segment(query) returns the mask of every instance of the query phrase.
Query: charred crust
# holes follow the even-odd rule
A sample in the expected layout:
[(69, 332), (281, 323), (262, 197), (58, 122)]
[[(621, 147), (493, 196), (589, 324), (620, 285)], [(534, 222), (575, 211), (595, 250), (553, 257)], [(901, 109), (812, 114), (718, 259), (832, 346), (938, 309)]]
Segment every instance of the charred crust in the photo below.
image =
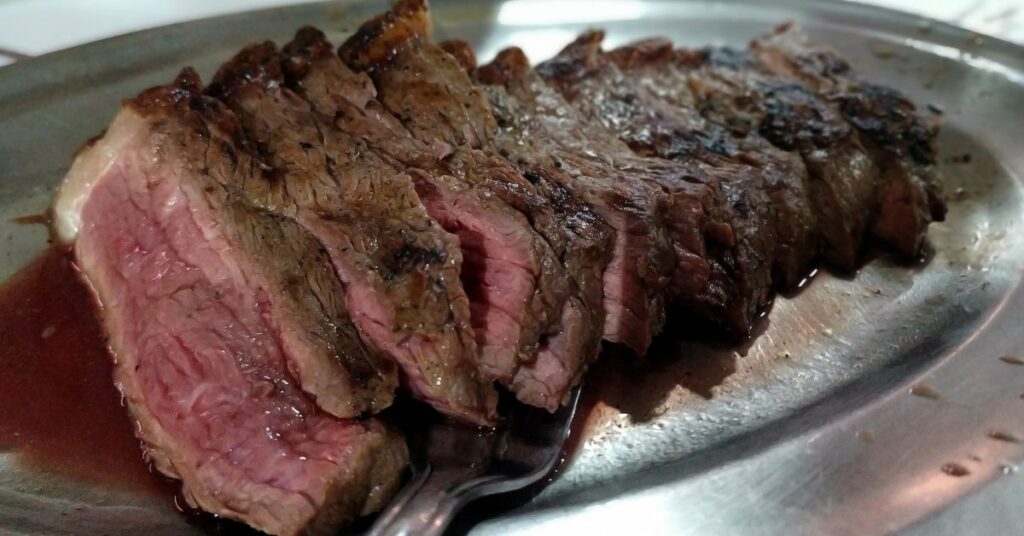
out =
[(530, 68), (529, 61), (522, 49), (515, 46), (501, 50), (490, 63), (476, 69), (474, 78), (483, 83), (489, 85), (498, 85), (507, 86), (514, 81), (521, 80), (527, 76)]
[(855, 91), (845, 93), (837, 97), (840, 111), (847, 120), (858, 129), (868, 134), (885, 149), (910, 158), (914, 163), (924, 166), (935, 164), (935, 152), (932, 142), (936, 133), (934, 127), (925, 124), (919, 117), (913, 104), (897, 91), (887, 87), (865, 83), (859, 85)]
[(655, 63), (673, 59), (674, 54), (673, 43), (665, 38), (651, 38), (620, 47), (605, 53), (608, 58), (619, 67), (627, 69), (647, 64)]
[(412, 243), (404, 243), (391, 254), (389, 258), (384, 259), (386, 271), (383, 275), (385, 280), (390, 280), (396, 277), (413, 271), (426, 265), (442, 263), (446, 257), (445, 253), (436, 249), (424, 248)]
[(462, 40), (455, 39), (442, 42), (438, 44), (441, 49), (455, 58), (465, 71), (471, 72), (476, 69), (477, 63), (476, 57), (474, 51), (468, 43)]
[(214, 76), (213, 80), (207, 89), (207, 93), (215, 97), (223, 99), (234, 93), (252, 85), (268, 88), (279, 87), (283, 82), (283, 74), (278, 51), (276, 46), (273, 42), (268, 41), (247, 46), (221, 67)]
[(342, 59), (351, 66), (360, 70), (371, 70), (376, 67), (389, 64), (397, 54), (416, 43), (421, 39), (428, 39), (431, 34), (431, 25), (426, 0), (401, 0), (389, 11), (366, 22), (339, 48), (338, 52)]
[(306, 77), (311, 67), (312, 63), (322, 58), (334, 55), (333, 45), (327, 39), (323, 32), (312, 26), (305, 26), (297, 31), (294, 38), (282, 48), (282, 67), (289, 80), (300, 80)]

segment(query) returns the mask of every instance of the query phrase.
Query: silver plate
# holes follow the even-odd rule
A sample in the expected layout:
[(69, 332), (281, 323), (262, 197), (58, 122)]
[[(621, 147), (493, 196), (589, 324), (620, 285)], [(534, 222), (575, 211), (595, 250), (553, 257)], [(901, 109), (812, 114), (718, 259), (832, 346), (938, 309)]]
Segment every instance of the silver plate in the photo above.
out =
[[(945, 186), (951, 197), (949, 220), (930, 229), (933, 259), (910, 269), (879, 257), (850, 280), (821, 273), (799, 296), (778, 299), (760, 335), (738, 352), (704, 344), (662, 342), (657, 355), (642, 364), (609, 357), (589, 378), (589, 417), (580, 427), (574, 456), (536, 499), (471, 527), (478, 534), (534, 533), (759, 534), (867, 534), (904, 530), (924, 534), (1014, 534), (1024, 527), (1024, 479), (1011, 476), (1022, 457), (1022, 445), (989, 437), (992, 430), (1024, 437), (1024, 368), (998, 359), (1024, 351), (1024, 296), (1019, 284), (1024, 263), (1024, 149), (1024, 50), (1004, 42), (894, 12), (848, 4), (805, 1), (750, 2), (642, 1), (515, 1), (460, 4), (438, 0), (433, 7), (438, 38), (461, 37), (473, 43), (484, 61), (508, 43), (522, 45), (535, 61), (550, 55), (585, 26), (606, 27), (610, 46), (649, 35), (667, 35), (686, 45), (717, 43), (739, 45), (781, 20), (798, 19), (815, 39), (838, 48), (865, 74), (945, 110), (940, 149)], [(285, 41), (301, 24), (318, 24), (336, 40), (385, 6), (379, 3), (345, 2), (285, 8), (183, 24), (108, 40), (0, 68), (0, 279), (16, 271), (45, 246), (44, 230), (8, 223), (11, 217), (43, 210), (75, 147), (107, 125), (121, 98), (168, 79), (183, 66), (192, 65), (206, 75), (245, 43), (266, 37)], [(0, 532), (156, 534), (196, 532), (162, 500), (89, 486), (19, 468), (16, 453), (0, 454)], [(956, 478), (940, 470), (947, 462), (963, 465), (970, 473)], [(911, 386), (921, 384), (938, 392), (938, 399), (910, 395)], [(970, 153), (970, 164), (947, 159)]]

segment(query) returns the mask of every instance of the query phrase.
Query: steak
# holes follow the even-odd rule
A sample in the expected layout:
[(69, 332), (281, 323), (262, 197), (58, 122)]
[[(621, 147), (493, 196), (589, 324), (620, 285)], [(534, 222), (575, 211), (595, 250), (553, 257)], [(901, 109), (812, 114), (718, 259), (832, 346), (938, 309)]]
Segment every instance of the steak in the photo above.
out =
[(476, 333), (482, 371), (484, 376), (510, 382), (525, 356), (535, 354), (541, 337), (541, 320), (549, 314), (549, 305), (562, 291), (549, 288), (547, 276), (539, 285), (547, 260), (542, 254), (544, 245), (523, 215), (487, 189), (448, 169), (440, 161), (454, 150), (446, 142), (425, 143), (412, 137), (407, 128), (376, 99), (376, 91), (369, 77), (344, 65), (320, 32), (310, 27), (300, 31), (293, 42), (284, 47), (286, 73), (289, 87), (305, 98), (318, 113), (333, 118), (337, 128), (359, 138), (394, 165), (404, 166), (430, 216), (459, 238), (463, 256), (461, 279), (470, 302), (470, 317)]
[(822, 256), (834, 267), (847, 271), (855, 269), (870, 218), (877, 212), (877, 172), (858, 135), (831, 106), (800, 83), (780, 78), (762, 69), (750, 54), (726, 48), (677, 52), (678, 68), (684, 71), (704, 117), (742, 136), (758, 133), (778, 148), (800, 154), (809, 172), (809, 191), (822, 240)]
[(525, 216), (539, 242), (542, 266), (538, 285), (550, 299), (539, 324), (544, 329), (536, 356), (527, 355), (509, 385), (521, 401), (553, 410), (568, 397), (568, 391), (579, 378), (586, 364), (594, 359), (599, 351), (600, 331), (604, 316), (599, 281), (608, 259), (610, 233), (603, 220), (565, 186), (566, 178), (553, 166), (534, 165), (518, 169), (499, 154), (490, 142), (497, 127), (483, 93), (474, 85), (456, 58), (430, 41), (429, 17), (423, 0), (407, 0), (399, 3), (389, 12), (364, 24), (341, 48), (341, 57), (352, 67), (367, 71), (378, 89), (381, 102), (402, 121), (417, 139), (433, 145), (443, 143), (453, 147), (443, 164), (466, 182), (478, 185)]
[[(715, 221), (729, 229), (721, 239), (711, 234), (704, 240), (711, 270), (705, 288), (694, 291), (677, 283), (675, 299), (688, 309), (733, 331), (746, 335), (752, 322), (770, 299), (771, 265), (775, 239), (766, 196), (753, 169), (712, 157), (707, 146), (715, 140), (695, 130), (683, 128), (668, 112), (670, 107), (644, 96), (641, 89), (600, 51), (602, 32), (588, 32), (566, 47), (554, 58), (539, 65), (536, 70), (583, 114), (614, 132), (640, 156), (670, 160), (679, 172), (678, 176), (652, 175), (647, 177), (672, 193), (692, 190), (694, 184), (706, 191), (701, 208)], [(720, 300), (707, 300), (705, 296), (719, 294)], [(694, 153), (708, 158), (700, 160), (694, 158)]]
[(579, 114), (534, 72), (520, 49), (511, 48), (500, 52), (492, 62), (475, 70), (474, 77), (484, 88), (499, 127), (494, 137), (494, 145), (511, 160), (555, 165), (566, 173), (569, 187), (587, 201), (614, 230), (615, 238), (613, 256), (602, 276), (603, 304), (606, 314), (602, 335), (605, 340), (626, 345), (639, 355), (645, 353), (653, 337), (661, 330), (664, 320), (664, 293), (674, 266), (674, 258), (664, 221), (669, 198), (660, 188), (633, 177), (635, 173), (616, 163), (618, 157), (632, 158), (631, 152), (613, 135)]
[(127, 102), (104, 136), (77, 156), (56, 198), (54, 209), (57, 236), (72, 244), (77, 264), (101, 305), (101, 316), (115, 360), (115, 379), (137, 424), (136, 430), (157, 470), (182, 480), (187, 501), (215, 514), (242, 521), (272, 534), (327, 533), (354, 517), (380, 509), (398, 485), (408, 456), (402, 438), (378, 421), (337, 419), (315, 407), (325, 396), (302, 392), (295, 382), (310, 370), (320, 371), (338, 399), (349, 398), (353, 409), (375, 410), (387, 404), (394, 386), (394, 367), (362, 346), (344, 309), (343, 290), (324, 249), (302, 226), (246, 202), (238, 187), (245, 182), (269, 180), (232, 114), (217, 102), (200, 94), (199, 77), (186, 69), (173, 84), (149, 90)]
[(894, 89), (867, 82), (857, 75), (846, 61), (833, 50), (811, 44), (805, 35), (793, 24), (784, 24), (770, 34), (755, 40), (750, 47), (751, 52), (765, 68), (781, 77), (801, 82), (818, 94), (826, 97), (838, 112), (857, 130), (864, 145), (878, 167), (880, 178), (877, 217), (872, 220), (872, 232), (900, 253), (910, 258), (920, 255), (929, 222), (944, 220), (946, 209), (934, 170), (935, 159), (934, 140), (937, 135), (937, 127), (922, 118), (911, 101)]
[(496, 394), (492, 385), (480, 379), (475, 338), (470, 322), (469, 302), (459, 280), (462, 258), (456, 238), (439, 227), (419, 201), (410, 177), (381, 159), (358, 138), (335, 127), (332, 116), (320, 115), (301, 97), (286, 88), (277, 46), (269, 42), (248, 47), (219, 69), (209, 91), (233, 108), (248, 138), (254, 141), (275, 180), (245, 188), (248, 196), (265, 209), (294, 220), (316, 237), (327, 251), (346, 290), (346, 306), (365, 341), (400, 365), (405, 386), (415, 395), (444, 413), (482, 425), (494, 422)]
[(678, 69), (674, 47), (670, 40), (655, 38), (615, 49), (605, 54), (630, 79), (633, 87), (645, 102), (659, 103), (657, 113), (661, 120), (654, 122), (656, 142), (644, 144), (670, 158), (695, 158), (706, 161), (717, 169), (736, 170), (732, 177), (751, 182), (736, 186), (747, 192), (754, 204), (764, 201), (769, 223), (774, 229), (776, 244), (773, 253), (773, 284), (783, 290), (792, 288), (805, 278), (819, 252), (817, 222), (810, 197), (808, 173), (799, 156), (776, 148), (754, 131), (736, 135), (722, 125), (710, 122), (699, 114), (700, 104), (698, 97), (689, 87), (687, 74)]

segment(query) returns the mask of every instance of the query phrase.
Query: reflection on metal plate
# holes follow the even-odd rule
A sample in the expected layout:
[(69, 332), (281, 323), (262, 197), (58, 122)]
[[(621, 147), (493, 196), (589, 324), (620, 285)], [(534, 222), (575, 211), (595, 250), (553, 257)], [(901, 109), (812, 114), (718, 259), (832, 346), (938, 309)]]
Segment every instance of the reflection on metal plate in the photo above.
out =
[[(552, 54), (582, 28), (599, 25), (608, 30), (609, 46), (651, 35), (667, 35), (686, 45), (717, 43), (740, 45), (781, 20), (798, 19), (814, 38), (837, 48), (868, 76), (907, 91), (918, 103), (932, 103), (945, 110), (940, 152), (950, 207), (949, 221), (931, 226), (932, 257), (911, 269), (880, 257), (849, 279), (821, 273), (800, 294), (778, 299), (756, 338), (741, 348), (663, 340), (645, 362), (609, 355), (590, 375), (572, 457), (536, 499), (472, 527), (473, 534), (543, 533), (752, 534), (884, 533), (922, 522), (921, 534), (959, 534), (966, 518), (979, 533), (1012, 533), (1024, 523), (1005, 498), (1024, 491), (1022, 477), (1014, 477), (1023, 446), (999, 438), (1000, 433), (1024, 437), (1024, 368), (998, 358), (1024, 354), (1024, 292), (1018, 286), (1024, 261), (1024, 152), (1024, 50), (954, 28), (872, 8), (806, 1), (752, 2), (645, 1), (578, 3), (517, 0), (463, 5), (438, 0), (433, 4), (439, 38), (459, 36), (474, 43), (483, 61), (507, 44), (520, 44), (535, 61)], [(9, 276), (45, 246), (45, 231), (9, 222), (11, 217), (43, 210), (75, 147), (107, 125), (121, 100), (191, 64), (206, 75), (246, 42), (267, 37), (284, 41), (301, 24), (321, 25), (336, 40), (383, 6), (379, 3), (341, 2), (281, 9), (184, 24), (105, 41), (0, 68), (0, 278)], [(19, 467), (15, 453), (0, 454), (0, 530), (79, 534), (177, 534), (195, 530), (164, 501), (89, 486)], [(936, 513), (972, 492), (979, 492), (942, 515)]]

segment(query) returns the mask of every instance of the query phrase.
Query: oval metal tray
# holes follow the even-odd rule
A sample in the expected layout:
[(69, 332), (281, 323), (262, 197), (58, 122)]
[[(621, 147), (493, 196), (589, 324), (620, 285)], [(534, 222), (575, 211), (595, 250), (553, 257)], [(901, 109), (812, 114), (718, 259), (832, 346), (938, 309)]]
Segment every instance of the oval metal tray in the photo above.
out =
[[(835, 46), (865, 74), (945, 111), (939, 151), (950, 208), (949, 221), (931, 226), (932, 259), (908, 269), (881, 256), (850, 279), (821, 274), (799, 295), (779, 298), (758, 336), (740, 349), (665, 340), (647, 361), (607, 358), (588, 379), (584, 405), (590, 412), (579, 426), (571, 460), (537, 497), (512, 509), (482, 505), (460, 525), (475, 534), (537, 533), (756, 534), (868, 534), (905, 530), (923, 534), (1014, 533), (1024, 526), (1024, 479), (1012, 476), (1023, 455), (1022, 445), (990, 436), (1024, 436), (1024, 368), (999, 358), (1024, 353), (1024, 298), (1019, 284), (1024, 264), (1024, 151), (1024, 50), (1014, 45), (908, 15), (850, 4), (807, 1), (527, 1), (461, 3), (437, 0), (433, 6), (438, 39), (457, 37), (471, 41), (483, 62), (508, 43), (522, 46), (536, 62), (553, 53), (586, 26), (607, 28), (609, 46), (646, 36), (665, 35), (684, 45), (729, 44), (740, 46), (778, 22), (797, 19), (817, 41)], [(317, 24), (337, 42), (358, 23), (386, 7), (379, 2), (343, 2), (292, 7), (188, 23), (120, 37), (0, 68), (0, 278), (6, 278), (46, 246), (44, 230), (10, 223), (12, 217), (43, 210), (75, 147), (107, 125), (121, 98), (168, 79), (183, 66), (192, 65), (206, 75), (244, 44), (259, 39), (286, 40), (301, 24)], [(158, 499), (89, 486), (20, 468), (16, 453), (0, 453), (0, 532), (128, 534), (199, 532)], [(954, 477), (941, 469), (951, 462), (965, 467), (969, 474)]]

